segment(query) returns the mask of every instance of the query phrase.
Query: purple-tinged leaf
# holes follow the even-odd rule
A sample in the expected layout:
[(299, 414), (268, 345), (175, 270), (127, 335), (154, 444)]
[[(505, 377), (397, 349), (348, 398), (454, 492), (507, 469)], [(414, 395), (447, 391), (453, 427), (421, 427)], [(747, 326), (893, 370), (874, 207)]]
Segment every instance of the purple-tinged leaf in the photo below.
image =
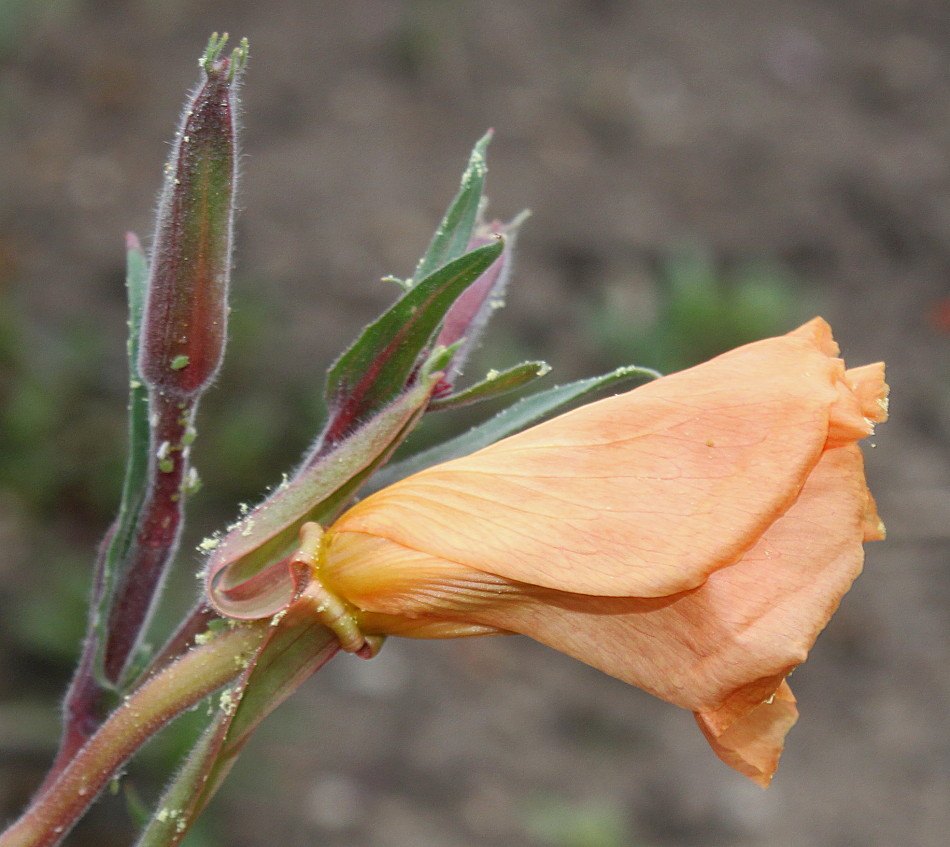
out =
[(306, 463), (312, 463), (345, 438), (372, 415), (406, 390), (431, 344), (432, 337), (456, 299), (482, 275), (501, 253), (504, 245), (499, 238), (452, 261), (415, 285), (375, 322), (365, 328), (358, 339), (333, 365), (327, 376), (326, 399), (330, 420)]
[(148, 395), (138, 372), (138, 347), (148, 272), (147, 260), (137, 237), (129, 232), (126, 237), (126, 284), (129, 313), (128, 361), (129, 371), (129, 392), (128, 415), (129, 439), (125, 474), (118, 513), (99, 549), (96, 562), (86, 639), (78, 666), (65, 699), (63, 712), (64, 728), (59, 751), (47, 779), (52, 779), (101, 722), (111, 687), (105, 675), (104, 662), (108, 615), (118, 572), (129, 553), (146, 490), (149, 448)]

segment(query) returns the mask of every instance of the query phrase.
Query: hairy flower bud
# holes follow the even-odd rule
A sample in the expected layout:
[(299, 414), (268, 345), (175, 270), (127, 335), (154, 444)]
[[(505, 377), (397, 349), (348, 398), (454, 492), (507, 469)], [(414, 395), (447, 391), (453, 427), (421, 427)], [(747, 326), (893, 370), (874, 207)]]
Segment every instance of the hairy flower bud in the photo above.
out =
[(227, 58), (220, 55), (227, 36), (213, 37), (200, 61), (205, 78), (187, 104), (165, 173), (152, 252), (148, 296), (141, 340), (140, 373), (150, 388), (183, 399), (194, 397), (212, 381), (220, 365), (225, 347), (236, 177), (235, 84), (248, 55), (246, 41)]

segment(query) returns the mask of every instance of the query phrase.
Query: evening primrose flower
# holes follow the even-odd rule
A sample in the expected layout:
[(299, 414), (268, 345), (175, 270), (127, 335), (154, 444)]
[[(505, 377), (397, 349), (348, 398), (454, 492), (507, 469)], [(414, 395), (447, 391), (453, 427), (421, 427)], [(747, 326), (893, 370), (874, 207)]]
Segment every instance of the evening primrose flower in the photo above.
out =
[(312, 524), (298, 560), (314, 566), (306, 594), (352, 652), (368, 652), (365, 636), (451, 637), (520, 632), (694, 713), (706, 738), (723, 761), (761, 785), (768, 785), (798, 710), (785, 678), (801, 663), (863, 565), (863, 542), (884, 537), (856, 443), (887, 417), (883, 363), (846, 370), (826, 322), (818, 318), (788, 335), (746, 345), (706, 363), (559, 416), (463, 458), (429, 468), (371, 495), (347, 511), (323, 534)]

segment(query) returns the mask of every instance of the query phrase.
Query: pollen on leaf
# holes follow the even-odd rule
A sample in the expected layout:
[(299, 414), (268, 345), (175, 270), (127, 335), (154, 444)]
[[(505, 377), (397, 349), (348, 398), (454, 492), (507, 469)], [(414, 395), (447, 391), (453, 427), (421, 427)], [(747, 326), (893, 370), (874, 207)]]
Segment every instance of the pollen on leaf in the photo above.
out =
[(198, 544), (197, 549), (202, 552), (208, 552), (216, 548), (220, 544), (220, 539), (215, 537), (206, 537)]
[(229, 688), (222, 691), (222, 692), (219, 698), (219, 707), (224, 714), (232, 716), (237, 707), (237, 700), (233, 689)]

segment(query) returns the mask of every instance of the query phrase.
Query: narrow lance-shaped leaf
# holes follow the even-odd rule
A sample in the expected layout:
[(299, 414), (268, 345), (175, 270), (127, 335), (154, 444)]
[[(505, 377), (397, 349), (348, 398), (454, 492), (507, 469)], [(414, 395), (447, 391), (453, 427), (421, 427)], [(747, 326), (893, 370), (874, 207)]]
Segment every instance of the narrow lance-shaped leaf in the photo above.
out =
[[(128, 419), (129, 440), (125, 473), (116, 525), (107, 548), (103, 581), (104, 590), (100, 599), (107, 602), (111, 592), (113, 574), (118, 562), (127, 555), (146, 489), (149, 454), (148, 392), (142, 381), (138, 367), (139, 343), (147, 290), (148, 264), (137, 237), (129, 232), (127, 236), (127, 268), (126, 283), (129, 313), (129, 335), (127, 346), (129, 365), (129, 386)], [(101, 631), (107, 608), (101, 607), (96, 615), (96, 626)]]
[(330, 369), (327, 379), (326, 400), (331, 419), (307, 462), (311, 463), (342, 439), (359, 424), (405, 390), (446, 313), (462, 292), (486, 270), (503, 250), (503, 243), (499, 238), (454, 260), (410, 289), (386, 312), (363, 331), (357, 340)]
[(52, 779), (85, 741), (103, 716), (107, 691), (111, 686), (104, 673), (104, 650), (106, 642), (106, 624), (117, 572), (128, 553), (141, 509), (146, 487), (149, 454), (148, 395), (138, 373), (138, 346), (148, 273), (147, 261), (137, 238), (130, 232), (126, 238), (126, 284), (129, 313), (129, 335), (127, 345), (129, 376), (128, 422), (129, 438), (125, 475), (117, 516), (101, 545), (96, 562), (86, 639), (77, 669), (65, 698), (63, 735), (59, 752), (47, 779)]
[(459, 191), (448, 208), (426, 252), (418, 264), (410, 284), (424, 279), (449, 262), (461, 256), (469, 249), (481, 204), (487, 170), (485, 153), (493, 133), (489, 130), (476, 144), (470, 156), (468, 164), (463, 174)]
[(490, 371), (483, 380), (463, 390), (443, 398), (434, 398), (429, 405), (429, 411), (453, 409), (489, 399), (493, 399), (526, 386), (538, 378), (550, 373), (550, 366), (541, 361), (528, 361), (502, 371)]
[(487, 421), (454, 438), (384, 468), (372, 478), (371, 490), (375, 491), (425, 468), (474, 452), (518, 431), (543, 418), (608, 386), (634, 379), (648, 381), (661, 376), (657, 372), (646, 368), (626, 366), (600, 376), (580, 380), (543, 391), (520, 400)]

